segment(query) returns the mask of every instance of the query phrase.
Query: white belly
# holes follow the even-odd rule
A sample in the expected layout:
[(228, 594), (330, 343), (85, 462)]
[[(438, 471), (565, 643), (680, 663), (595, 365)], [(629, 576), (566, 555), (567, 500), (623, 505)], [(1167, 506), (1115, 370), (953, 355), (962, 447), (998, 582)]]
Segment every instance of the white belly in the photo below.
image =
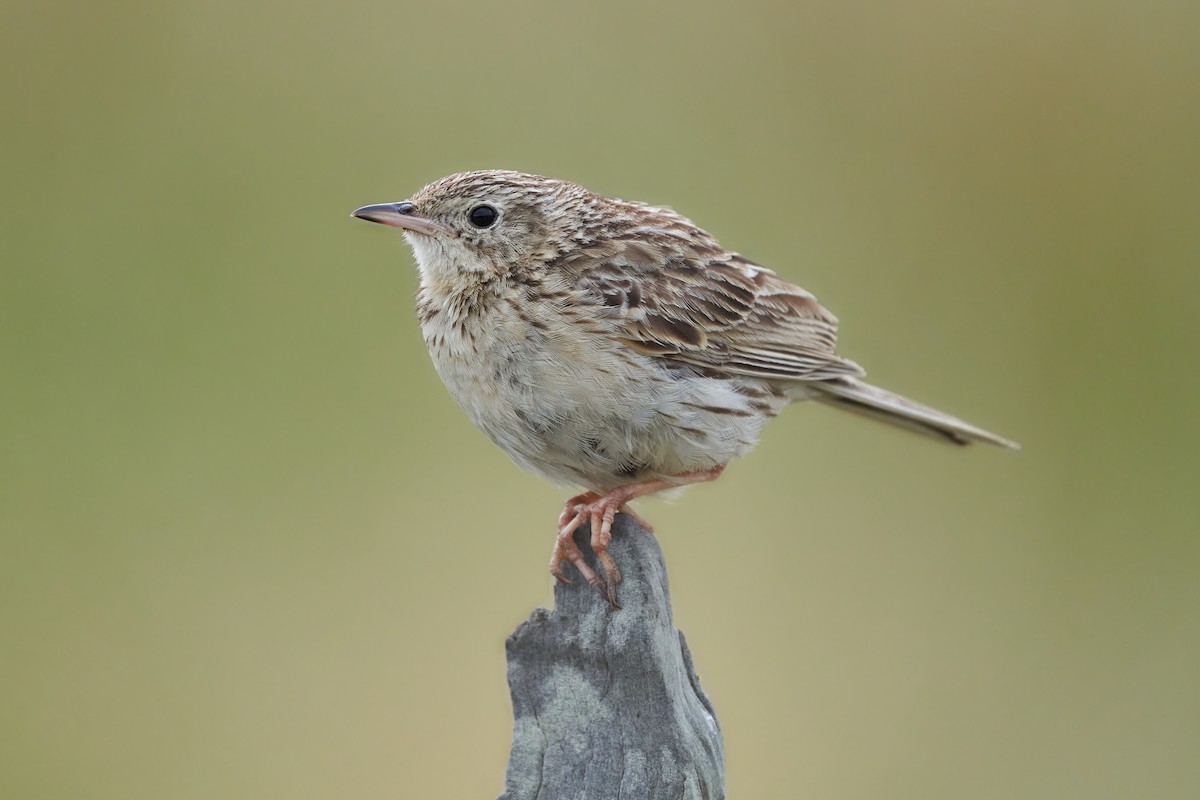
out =
[(521, 466), (552, 481), (600, 491), (648, 477), (661, 477), (710, 468), (746, 453), (756, 442), (763, 426), (788, 401), (762, 380), (707, 377), (692, 368), (641, 355), (602, 336), (581, 337), (579, 331), (538, 326), (494, 312), (465, 327), (426, 325), (425, 335), (436, 369), (456, 401), (488, 436)]

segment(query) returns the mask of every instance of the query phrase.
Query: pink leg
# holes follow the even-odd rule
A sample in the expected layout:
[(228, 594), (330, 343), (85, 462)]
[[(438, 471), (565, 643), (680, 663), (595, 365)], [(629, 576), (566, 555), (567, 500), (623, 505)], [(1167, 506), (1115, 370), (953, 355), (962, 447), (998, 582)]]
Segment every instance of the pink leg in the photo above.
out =
[(602, 581), (585, 562), (582, 553), (574, 543), (573, 534), (587, 518), (577, 510), (600, 498), (600, 494), (589, 492), (568, 499), (558, 520), (558, 531), (549, 567), (551, 573), (558, 581), (568, 585), (575, 582), (565, 576), (563, 569), (563, 560), (571, 562), (590, 585), (597, 586)]
[[(724, 469), (724, 464), (707, 470), (681, 474), (668, 479), (659, 478), (640, 481), (613, 489), (603, 495), (593, 492), (584, 493), (568, 500), (559, 519), (559, 531), (550, 566), (551, 573), (560, 581), (571, 583), (562, 573), (562, 560), (567, 560), (574, 564), (589, 584), (602, 591), (613, 606), (618, 607), (615, 596), (615, 585), (621, 581), (620, 570), (607, 551), (611, 538), (611, 527), (617, 512), (629, 513), (647, 530), (653, 529), (638, 516), (629, 511), (626, 504), (634, 499), (668, 489), (717, 479)], [(585, 522), (591, 522), (591, 546), (609, 579), (606, 583), (590, 569), (583, 560), (582, 554), (574, 544), (573, 533)]]

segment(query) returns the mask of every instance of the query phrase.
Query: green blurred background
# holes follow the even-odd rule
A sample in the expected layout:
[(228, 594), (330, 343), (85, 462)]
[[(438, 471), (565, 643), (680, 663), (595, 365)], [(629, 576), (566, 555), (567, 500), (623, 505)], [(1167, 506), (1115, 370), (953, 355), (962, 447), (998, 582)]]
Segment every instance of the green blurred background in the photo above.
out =
[(3, 188), (0, 221), (0, 797), (14, 798), (492, 797), (500, 791), (511, 731), (502, 640), (531, 609), (552, 599), (545, 563), (563, 492), (517, 470), (455, 408), (429, 365), (411, 308), (416, 272), (399, 235), (348, 217), (361, 203), (400, 200), (433, 178), (466, 168), (507, 167), (570, 178), (603, 192), (675, 206), (735, 248), (812, 290), (843, 319), (843, 349), (876, 380), (1024, 442), (1022, 453), (947, 448), (819, 407), (794, 408), (774, 423), (756, 453), (672, 505), (646, 503), (669, 560), (676, 613), (725, 728), (731, 797), (914, 798), (1192, 798), (1200, 796), (1200, 560), (1196, 503), (1200, 334), (1200, 11), (1194, 3), (1037, 2), (428, 3), (118, 2), (8, 3), (0, 14)]

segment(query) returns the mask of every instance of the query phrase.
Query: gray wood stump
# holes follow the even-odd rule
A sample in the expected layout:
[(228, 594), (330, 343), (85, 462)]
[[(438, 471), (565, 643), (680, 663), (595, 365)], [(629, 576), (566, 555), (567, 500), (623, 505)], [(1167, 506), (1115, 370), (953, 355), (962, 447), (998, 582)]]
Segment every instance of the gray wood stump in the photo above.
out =
[[(683, 634), (673, 627), (665, 563), (655, 538), (626, 515), (617, 515), (610, 551), (625, 576), (618, 588), (619, 610), (615, 610), (587, 583), (555, 587), (555, 610), (537, 609), (507, 640), (508, 674), (514, 713), (513, 741), (502, 800), (659, 800), (718, 800), (725, 797), (723, 740), (713, 708), (700, 686)], [(589, 544), (590, 531), (585, 527), (576, 533), (576, 541), (597, 570)]]

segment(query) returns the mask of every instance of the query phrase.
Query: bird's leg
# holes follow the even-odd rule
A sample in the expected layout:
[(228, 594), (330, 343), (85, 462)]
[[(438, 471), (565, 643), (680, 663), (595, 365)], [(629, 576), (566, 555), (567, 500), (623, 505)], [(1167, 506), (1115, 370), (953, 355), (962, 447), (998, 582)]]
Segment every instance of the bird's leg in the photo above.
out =
[(578, 506), (588, 505), (601, 498), (601, 494), (596, 492), (585, 492), (570, 498), (564, 502), (563, 510), (560, 515), (558, 521), (559, 531), (579, 513)]
[[(574, 542), (573, 533), (584, 523), (590, 521), (592, 505), (603, 497), (598, 492), (586, 492), (570, 498), (566, 501), (558, 520), (558, 532), (549, 566), (551, 574), (560, 582), (570, 585), (574, 582), (563, 573), (563, 561), (571, 561), (586, 581), (607, 598), (614, 607), (618, 607), (613, 590), (614, 581), (606, 581), (592, 570), (583, 559), (582, 553)], [(648, 524), (626, 507), (622, 506), (619, 511), (632, 515), (646, 530), (653, 530)], [(607, 558), (609, 565), (604, 566), (606, 574), (612, 575), (609, 569), (615, 570), (619, 582), (619, 571), (611, 562), (611, 558)]]
[(609, 593), (604, 585), (604, 581), (587, 565), (581, 551), (574, 542), (573, 534), (588, 518), (581, 510), (600, 497), (597, 493), (586, 493), (572, 498), (566, 502), (558, 522), (558, 531), (549, 567), (551, 574), (559, 581), (565, 584), (573, 583), (563, 572), (563, 560), (570, 561), (589, 584), (595, 587), (605, 595)]
[[(646, 530), (653, 530), (642, 518), (629, 510), (626, 504), (634, 499), (665, 490), (716, 479), (723, 471), (726, 465), (719, 465), (707, 470), (685, 473), (667, 478), (647, 479), (615, 488), (602, 495), (594, 492), (584, 493), (568, 500), (559, 519), (559, 532), (551, 562), (551, 573), (566, 584), (570, 582), (562, 573), (562, 560), (571, 561), (589, 583), (602, 591), (613, 606), (618, 607), (615, 598), (615, 585), (621, 581), (620, 571), (608, 552), (612, 523), (617, 513), (629, 513)], [(604, 581), (583, 562), (582, 554), (574, 543), (572, 535), (586, 520), (591, 524), (591, 546), (601, 564), (608, 579)]]
[(708, 470), (685, 473), (667, 478), (650, 479), (629, 484), (613, 489), (592, 503), (588, 509), (591, 519), (591, 546), (604, 568), (611, 584), (619, 583), (621, 578), (619, 569), (607, 551), (611, 536), (611, 527), (616, 514), (620, 511), (628, 513), (627, 503), (637, 498), (669, 489), (714, 480), (723, 472), (725, 465), (719, 465)]

